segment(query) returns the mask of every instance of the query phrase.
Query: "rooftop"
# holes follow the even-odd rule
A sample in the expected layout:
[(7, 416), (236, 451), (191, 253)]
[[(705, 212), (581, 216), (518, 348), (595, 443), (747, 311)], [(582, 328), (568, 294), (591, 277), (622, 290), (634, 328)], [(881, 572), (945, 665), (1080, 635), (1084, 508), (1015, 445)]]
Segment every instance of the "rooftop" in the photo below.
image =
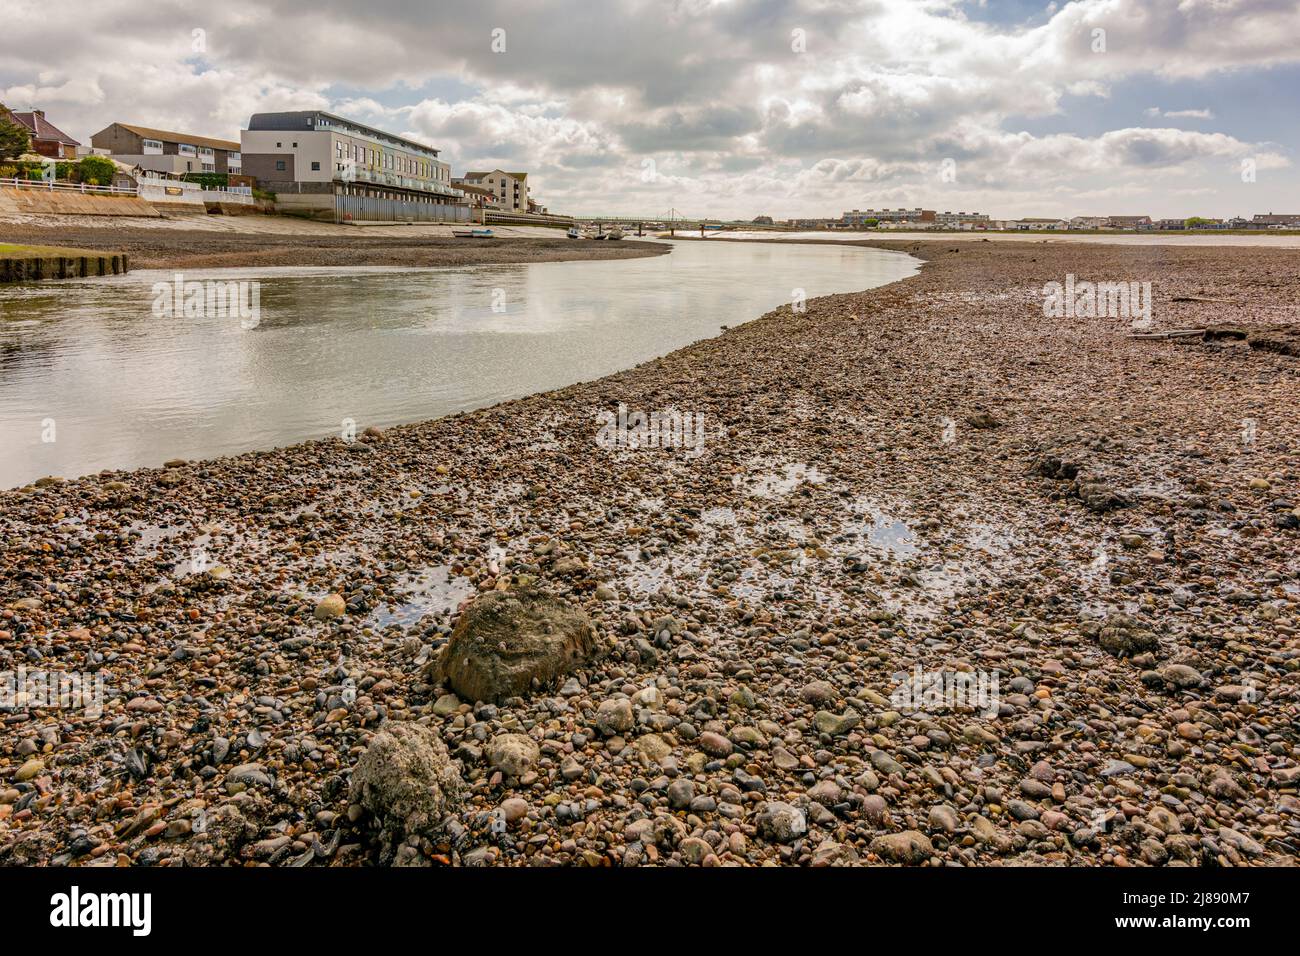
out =
[(174, 142), (203, 147), (238, 152), (241, 148), (238, 142), (199, 136), (195, 136), (191, 134), (123, 123), (117, 123), (123, 128), (143, 137), (164, 142)]
[(59, 142), (65, 145), (74, 146), (81, 146), (79, 142), (69, 136), (47, 121), (42, 110), (32, 110), (28, 111), (10, 111), (11, 115), (19, 122), (27, 127), (34, 139)]
[(338, 127), (340, 132), (353, 132), (376, 140), (385, 141), (436, 157), (440, 154), (438, 149), (405, 137), (384, 131), (353, 120), (320, 110), (255, 113), (250, 118), (247, 130), (252, 131), (313, 131)]

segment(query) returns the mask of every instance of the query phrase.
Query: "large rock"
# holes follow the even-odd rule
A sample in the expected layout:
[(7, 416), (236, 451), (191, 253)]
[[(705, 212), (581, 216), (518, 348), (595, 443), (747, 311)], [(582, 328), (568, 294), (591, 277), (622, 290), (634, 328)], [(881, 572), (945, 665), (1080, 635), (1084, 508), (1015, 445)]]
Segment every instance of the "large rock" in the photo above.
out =
[(899, 833), (876, 836), (869, 846), (870, 851), (885, 860), (908, 865), (919, 865), (925, 862), (934, 854), (934, 848), (929, 838), (918, 831), (910, 830)]
[(1115, 656), (1135, 656), (1142, 653), (1159, 650), (1159, 641), (1156, 635), (1142, 626), (1139, 621), (1125, 614), (1112, 614), (1103, 621), (1097, 633), (1098, 641), (1103, 650)]
[(528, 589), (509, 591), (493, 591), (480, 595), (462, 614), (443, 653), (434, 664), (434, 679), (448, 683), (463, 700), (497, 702), (546, 684), (584, 664), (596, 651), (596, 633), (588, 617), (580, 610), (559, 599)]
[(759, 833), (770, 841), (781, 843), (791, 843), (800, 838), (807, 832), (807, 821), (803, 811), (788, 803), (776, 801), (767, 803), (757, 819)]
[(528, 736), (510, 733), (497, 735), (487, 744), (486, 753), (489, 764), (493, 769), (500, 770), (508, 777), (515, 779), (523, 777), (539, 759), (540, 753), (538, 745)]
[(438, 733), (427, 725), (391, 721), (373, 739), (354, 767), (351, 782), (351, 800), (372, 814), (390, 841), (399, 842), (410, 835), (439, 833), (443, 819), (458, 805), (462, 786), (458, 764), (452, 761)]

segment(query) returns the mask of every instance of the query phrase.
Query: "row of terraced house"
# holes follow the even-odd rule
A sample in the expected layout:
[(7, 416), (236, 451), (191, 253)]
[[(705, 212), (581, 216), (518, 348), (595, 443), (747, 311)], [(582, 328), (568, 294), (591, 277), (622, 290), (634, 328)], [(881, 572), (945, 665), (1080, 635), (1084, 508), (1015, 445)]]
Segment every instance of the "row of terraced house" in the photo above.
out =
[(379, 221), (484, 222), (488, 213), (519, 216), (541, 215), (547, 211), (532, 198), (526, 171), (471, 171), (456, 178), (438, 148), (322, 110), (257, 113), (251, 117), (238, 142), (122, 122), (113, 123), (93, 135), (87, 148), (52, 125), (40, 110), (7, 114), (30, 130), (33, 154), (59, 159), (92, 154), (107, 156), (123, 169), (171, 179), (218, 177), (233, 186), (274, 195), (275, 211), (329, 221)]

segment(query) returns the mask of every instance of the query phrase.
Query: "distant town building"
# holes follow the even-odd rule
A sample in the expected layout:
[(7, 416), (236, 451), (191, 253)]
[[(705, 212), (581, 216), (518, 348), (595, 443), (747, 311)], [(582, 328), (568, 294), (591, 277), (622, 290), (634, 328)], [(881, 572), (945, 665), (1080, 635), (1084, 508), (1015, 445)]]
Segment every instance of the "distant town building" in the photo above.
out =
[(468, 171), (460, 181), (473, 185), (485, 186), (493, 190), (498, 204), (505, 212), (525, 214), (529, 212), (529, 187), (526, 172), (507, 172), (500, 169), (489, 171)]
[(1023, 231), (1037, 231), (1041, 230), (1054, 231), (1061, 231), (1070, 229), (1069, 221), (1057, 218), (1028, 217), (1020, 219), (1008, 221), (1006, 225), (1008, 229)]
[(955, 212), (946, 211), (935, 215), (935, 222), (940, 228), (963, 229), (988, 228), (989, 215), (973, 212), (968, 213), (963, 211)]
[(1070, 219), (1069, 223), (1071, 230), (1094, 230), (1102, 228), (1106, 222), (1105, 217), (1085, 216), (1077, 216)]
[(926, 210), (919, 208), (911, 209), (851, 210), (844, 213), (839, 221), (846, 226), (860, 226), (866, 224), (868, 220), (874, 220), (878, 223), (902, 223), (915, 224), (936, 222), (936, 213), (932, 210)]
[(764, 215), (760, 215), (755, 217), (752, 221), (754, 225), (767, 225), (769, 226), (774, 224), (772, 217)]
[(242, 171), (276, 194), (277, 208), (281, 211), (340, 221), (467, 221), (470, 211), (463, 192), (451, 184), (450, 167), (433, 147), (327, 112), (317, 110), (254, 114), (241, 135)]
[(1105, 223), (1108, 228), (1133, 230), (1140, 229), (1148, 229), (1152, 227), (1151, 216), (1141, 215), (1108, 216)]
[(238, 175), (242, 173), (241, 146), (236, 142), (129, 124), (114, 123), (91, 136), (91, 145), (119, 162), (157, 172), (178, 175), (186, 173), (213, 173)]
[(1250, 222), (1254, 227), (1274, 228), (1300, 228), (1300, 213), (1294, 214), (1277, 214), (1271, 212), (1264, 214), (1255, 214)]
[(27, 128), (31, 141), (30, 152), (42, 156), (57, 159), (75, 159), (77, 149), (81, 144), (56, 127), (46, 119), (44, 110), (14, 111), (0, 106), (12, 121)]

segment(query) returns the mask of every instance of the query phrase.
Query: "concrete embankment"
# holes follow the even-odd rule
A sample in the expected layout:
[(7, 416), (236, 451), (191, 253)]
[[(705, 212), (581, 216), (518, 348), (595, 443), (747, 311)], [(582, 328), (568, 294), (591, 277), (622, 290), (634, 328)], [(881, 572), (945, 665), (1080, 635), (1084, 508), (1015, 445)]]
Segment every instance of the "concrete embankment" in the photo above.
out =
[(6, 252), (0, 246), (0, 283), (73, 278), (127, 273), (129, 266), (127, 255), (119, 253), (100, 253), (77, 250), (45, 249), (37, 248)]
[(49, 191), (38, 189), (0, 188), (0, 215), (73, 215), (160, 218), (162, 214), (153, 204), (134, 196), (82, 193), (74, 191)]

